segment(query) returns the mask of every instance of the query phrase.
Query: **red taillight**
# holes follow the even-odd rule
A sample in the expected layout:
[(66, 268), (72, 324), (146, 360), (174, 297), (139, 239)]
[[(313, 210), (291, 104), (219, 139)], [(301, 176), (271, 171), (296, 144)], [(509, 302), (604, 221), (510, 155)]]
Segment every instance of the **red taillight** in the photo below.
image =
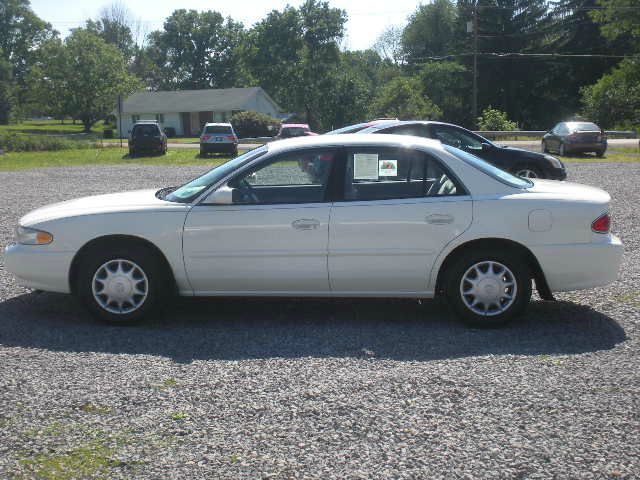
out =
[(608, 213), (605, 213), (592, 222), (591, 227), (593, 232), (600, 233), (604, 234), (609, 232), (610, 228), (610, 217)]
[(208, 135), (203, 135), (202, 137), (202, 141), (206, 141), (211, 137)]
[(235, 142), (236, 140), (237, 142), (237, 137), (235, 135), (231, 135), (227, 137), (229, 141), (230, 140)]

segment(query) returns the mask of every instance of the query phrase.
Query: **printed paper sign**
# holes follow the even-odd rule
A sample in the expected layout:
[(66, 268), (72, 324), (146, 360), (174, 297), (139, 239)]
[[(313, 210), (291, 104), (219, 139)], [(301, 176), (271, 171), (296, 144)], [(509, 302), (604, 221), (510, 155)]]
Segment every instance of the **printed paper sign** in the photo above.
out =
[(378, 180), (378, 154), (356, 153), (358, 154), (354, 154), (354, 180)]
[(398, 170), (397, 164), (397, 160), (379, 160), (379, 176), (383, 177), (383, 176), (387, 177), (392, 176), (397, 176)]

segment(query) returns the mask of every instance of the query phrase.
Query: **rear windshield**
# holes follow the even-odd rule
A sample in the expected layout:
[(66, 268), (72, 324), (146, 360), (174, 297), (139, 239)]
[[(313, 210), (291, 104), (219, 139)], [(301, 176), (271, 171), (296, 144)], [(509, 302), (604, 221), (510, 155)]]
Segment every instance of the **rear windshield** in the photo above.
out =
[(500, 169), (477, 157), (463, 150), (447, 145), (442, 144), (445, 150), (477, 169), (499, 181), (515, 188), (529, 188), (533, 186), (533, 183), (529, 180), (519, 177)]
[(600, 131), (600, 129), (596, 124), (588, 122), (573, 122), (567, 124), (570, 130), (579, 132), (584, 131)]
[(282, 135), (293, 136), (302, 136), (306, 134), (307, 130), (306, 128), (300, 127), (284, 127), (282, 130)]
[(133, 131), (134, 135), (139, 135), (150, 136), (159, 134), (159, 127), (156, 125), (138, 125), (134, 127)]
[(210, 125), (205, 127), (204, 132), (204, 133), (209, 134), (232, 134), (232, 129), (230, 126), (218, 125)]

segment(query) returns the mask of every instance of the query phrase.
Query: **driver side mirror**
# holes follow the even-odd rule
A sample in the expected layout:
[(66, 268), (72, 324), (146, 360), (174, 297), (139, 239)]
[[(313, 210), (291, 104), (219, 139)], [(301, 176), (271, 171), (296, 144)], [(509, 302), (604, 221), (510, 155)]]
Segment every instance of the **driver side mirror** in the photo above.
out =
[(238, 202), (237, 192), (236, 189), (232, 188), (227, 185), (223, 185), (216, 190), (212, 192), (204, 199), (203, 204), (212, 205), (231, 205)]
[(482, 144), (482, 151), (488, 151), (492, 149), (492, 145), (488, 143), (484, 142)]

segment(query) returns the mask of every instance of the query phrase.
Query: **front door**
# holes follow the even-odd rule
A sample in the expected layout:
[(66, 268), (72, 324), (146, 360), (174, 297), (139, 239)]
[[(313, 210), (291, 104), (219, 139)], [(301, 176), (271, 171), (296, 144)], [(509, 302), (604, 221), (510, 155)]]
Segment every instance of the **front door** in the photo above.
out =
[(447, 244), (466, 230), (472, 221), (472, 201), (463, 188), (438, 160), (420, 151), (383, 148), (354, 148), (348, 150), (343, 201), (334, 203), (331, 215), (328, 259), (331, 289), (335, 295), (421, 296), (429, 293), (428, 278), (436, 257)]
[(179, 115), (181, 116), (181, 120), (183, 132), (183, 136), (187, 137), (191, 136), (191, 114), (188, 112), (183, 112)]
[(333, 149), (300, 151), (262, 159), (258, 165), (230, 180), (227, 185), (234, 190), (233, 205), (196, 205), (188, 215), (184, 229), (183, 249), (185, 266), (192, 287), (197, 295), (238, 295), (253, 294), (276, 295), (326, 295), (329, 290), (327, 263), (328, 233), (331, 205), (327, 200), (327, 186), (336, 153)]

